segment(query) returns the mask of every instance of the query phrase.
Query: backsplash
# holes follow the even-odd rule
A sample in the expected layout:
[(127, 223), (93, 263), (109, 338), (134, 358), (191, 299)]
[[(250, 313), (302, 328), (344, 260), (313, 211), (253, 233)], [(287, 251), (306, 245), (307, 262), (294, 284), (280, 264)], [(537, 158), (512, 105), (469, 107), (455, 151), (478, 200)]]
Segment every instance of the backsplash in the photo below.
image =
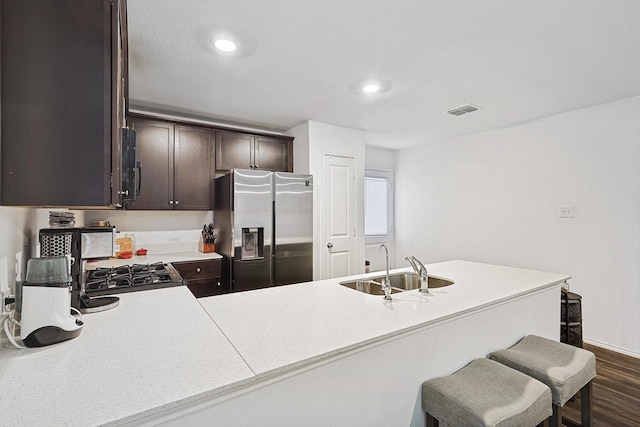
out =
[(176, 231), (196, 229), (202, 229), (203, 225), (213, 222), (213, 211), (149, 211), (105, 210), (88, 210), (84, 212), (84, 225), (91, 226), (97, 221), (103, 220), (108, 221), (119, 231), (125, 232), (142, 231)]
[[(111, 225), (116, 227), (117, 237), (134, 236), (134, 250), (142, 248), (147, 249), (149, 254), (155, 254), (191, 251), (197, 251), (200, 235), (203, 225), (213, 222), (213, 211), (133, 211), (95, 210), (75, 211), (76, 227), (90, 227), (97, 221), (109, 221)], [(38, 237), (40, 228), (49, 228), (49, 211), (66, 209), (33, 209), (31, 244), (31, 257), (40, 256)]]
[(200, 235), (202, 228), (197, 229), (187, 230), (157, 231), (123, 231), (117, 233), (116, 238), (129, 236), (133, 238), (134, 251), (143, 248), (148, 249), (148, 255), (153, 255), (167, 253), (172, 253), (190, 251), (197, 251)]

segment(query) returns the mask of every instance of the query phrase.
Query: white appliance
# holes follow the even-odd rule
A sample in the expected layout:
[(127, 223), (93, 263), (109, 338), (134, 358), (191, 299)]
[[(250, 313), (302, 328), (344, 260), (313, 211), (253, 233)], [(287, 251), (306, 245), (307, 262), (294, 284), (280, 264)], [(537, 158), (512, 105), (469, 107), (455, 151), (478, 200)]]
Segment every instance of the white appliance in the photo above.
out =
[(73, 315), (72, 311), (80, 314), (78, 310), (71, 307), (71, 301), (72, 279), (69, 270), (68, 258), (63, 256), (55, 257), (33, 258), (28, 261), (26, 281), (22, 285), (22, 296), (20, 330), (20, 336), (24, 344), (28, 347), (39, 347), (53, 344), (68, 340), (80, 335), (83, 325), (83, 321)]

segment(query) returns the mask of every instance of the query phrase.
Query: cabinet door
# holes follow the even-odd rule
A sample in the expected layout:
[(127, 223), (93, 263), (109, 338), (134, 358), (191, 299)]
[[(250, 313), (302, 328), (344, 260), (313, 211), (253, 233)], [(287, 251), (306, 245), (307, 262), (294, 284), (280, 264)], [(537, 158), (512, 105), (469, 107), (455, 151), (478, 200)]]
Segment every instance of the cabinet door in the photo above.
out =
[(174, 196), (174, 208), (184, 210), (211, 210), (213, 185), (213, 148), (215, 137), (215, 132), (204, 128), (177, 125), (174, 158), (175, 183)]
[(141, 165), (139, 180), (140, 192), (135, 201), (127, 202), (127, 209), (173, 210), (174, 176), (174, 125), (165, 122), (140, 119), (131, 119), (131, 126), (136, 132), (136, 156)]
[(254, 148), (255, 152), (255, 160), (254, 164), (255, 168), (263, 170), (288, 172), (292, 172), (292, 168), (291, 161), (292, 157), (289, 140), (275, 138), (262, 136), (255, 136)]
[(193, 295), (197, 298), (219, 295), (229, 293), (230, 291), (227, 285), (223, 284), (220, 278), (216, 278), (197, 280), (190, 280), (185, 283)]
[(221, 276), (221, 259), (210, 259), (212, 260), (195, 261), (173, 262), (172, 265), (178, 272), (183, 279), (188, 280), (196, 280), (216, 278)]
[(229, 285), (222, 282), (221, 277), (221, 259), (213, 259), (215, 260), (181, 262), (173, 263), (172, 264), (186, 282), (187, 286), (196, 298), (222, 294), (230, 292)]
[(119, 149), (120, 133), (113, 134), (112, 84), (115, 78), (112, 73), (112, 14), (117, 17), (117, 6), (108, 1), (56, 1), (22, 0), (0, 2), (1, 16), (0, 32), (2, 75), (1, 123), (2, 201), (3, 205), (26, 206), (110, 206), (113, 200), (111, 184), (112, 162), (112, 148)]
[(233, 132), (219, 131), (216, 135), (216, 170), (230, 170), (235, 168), (250, 169), (253, 164), (252, 154), (253, 136), (248, 134), (238, 133)]
[(116, 8), (119, 13), (115, 14), (115, 9), (112, 13), (112, 74), (114, 81), (111, 94), (113, 114), (112, 127), (112, 153), (111, 157), (112, 183), (112, 205), (122, 207), (125, 199), (123, 190), (127, 190), (123, 185), (124, 171), (122, 129), (127, 126), (128, 103), (128, 36), (126, 6), (126, 0), (112, 2), (112, 7)]

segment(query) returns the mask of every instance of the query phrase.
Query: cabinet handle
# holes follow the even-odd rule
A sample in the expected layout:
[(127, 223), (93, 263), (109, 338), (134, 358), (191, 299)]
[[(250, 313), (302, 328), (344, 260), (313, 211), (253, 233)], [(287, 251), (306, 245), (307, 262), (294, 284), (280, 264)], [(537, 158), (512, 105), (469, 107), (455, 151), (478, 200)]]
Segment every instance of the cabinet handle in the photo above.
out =
[[(136, 191), (136, 195), (138, 195), (139, 194), (141, 190), (142, 174), (142, 166), (141, 162), (136, 162), (136, 167), (138, 170), (138, 185)], [(135, 179), (135, 174), (134, 177)]]
[(173, 200), (170, 200), (169, 203), (171, 205), (174, 203)]
[(260, 165), (256, 164), (255, 163), (254, 168), (258, 169), (256, 168), (259, 168), (259, 166)]
[(201, 270), (198, 266), (198, 268), (196, 268), (196, 272), (199, 273), (201, 272)]
[(179, 202), (177, 199), (175, 202), (175, 205), (178, 205), (179, 203)]

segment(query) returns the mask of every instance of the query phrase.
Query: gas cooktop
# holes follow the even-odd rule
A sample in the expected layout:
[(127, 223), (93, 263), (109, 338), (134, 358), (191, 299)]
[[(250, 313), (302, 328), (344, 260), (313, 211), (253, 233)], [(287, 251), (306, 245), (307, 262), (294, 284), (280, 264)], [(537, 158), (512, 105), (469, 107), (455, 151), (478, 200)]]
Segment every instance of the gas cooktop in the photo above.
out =
[(152, 264), (136, 264), (124, 266), (107, 268), (98, 268), (94, 270), (87, 271), (85, 278), (85, 283), (84, 290), (86, 295), (91, 296), (104, 295), (177, 286), (184, 285), (183, 280), (179, 274), (171, 264), (157, 263)]

